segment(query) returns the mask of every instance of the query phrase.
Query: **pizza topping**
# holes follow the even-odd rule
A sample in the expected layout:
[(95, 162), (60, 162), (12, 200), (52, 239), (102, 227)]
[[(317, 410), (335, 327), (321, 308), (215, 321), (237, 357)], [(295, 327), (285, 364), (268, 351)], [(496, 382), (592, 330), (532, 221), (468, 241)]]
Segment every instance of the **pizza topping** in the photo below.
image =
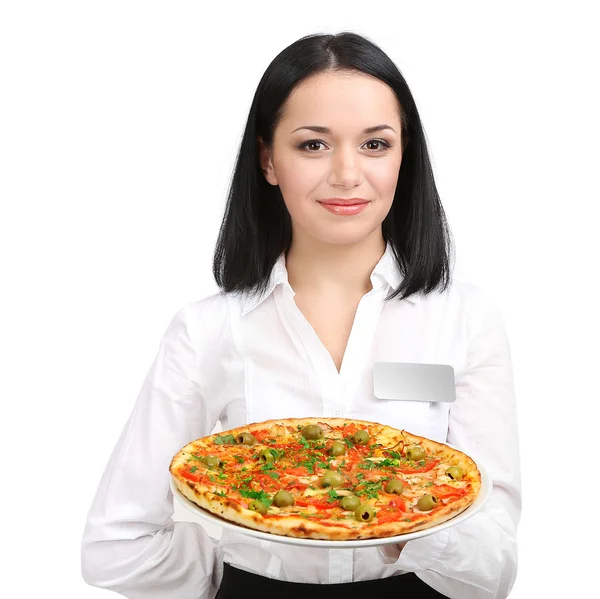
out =
[(238, 444), (245, 445), (253, 445), (256, 443), (256, 439), (251, 433), (247, 432), (242, 432), (236, 437), (236, 441)]
[(252, 511), (256, 511), (262, 515), (264, 515), (268, 512), (268, 508), (265, 504), (258, 500), (252, 500), (248, 506), (248, 509)]
[(463, 472), (461, 468), (457, 466), (456, 466), (448, 468), (445, 472), (445, 474), (449, 477), (454, 480), (461, 480), (463, 476)]
[(327, 487), (329, 486), (334, 487), (341, 486), (344, 482), (344, 477), (339, 473), (335, 471), (326, 471), (323, 475), (321, 479), (321, 487)]
[(293, 495), (289, 492), (285, 490), (279, 490), (275, 495), (273, 499), (274, 505), (278, 507), (285, 507), (294, 505), (294, 499)]
[(404, 487), (404, 482), (399, 479), (392, 479), (386, 484), (385, 490), (387, 493), (391, 493), (399, 495), (403, 493)]
[(356, 432), (355, 432), (352, 438), (353, 442), (359, 445), (367, 445), (370, 438), (368, 432), (364, 430), (360, 430)]
[(219, 445), (224, 444), (236, 444), (236, 440), (235, 438), (232, 434), (228, 434), (223, 436), (217, 435), (214, 440), (214, 443)]
[(271, 449), (262, 449), (259, 454), (259, 461), (262, 463), (271, 463), (275, 461), (275, 456)]
[(429, 493), (427, 493), (420, 498), (417, 503), (416, 506), (419, 510), (424, 511), (429, 511), (433, 509), (437, 505), (438, 501), (437, 497)]
[(343, 496), (340, 502), (340, 505), (343, 510), (350, 511), (354, 511), (358, 508), (361, 503), (360, 499), (354, 495)]
[(319, 439), (323, 437), (323, 430), (320, 426), (315, 424), (305, 426), (302, 430), (302, 434), (305, 439), (310, 440), (315, 440)]
[(363, 522), (368, 522), (372, 520), (374, 516), (374, 511), (372, 506), (368, 504), (360, 504), (355, 510), (355, 516), (356, 520)]
[(409, 460), (416, 461), (423, 460), (426, 454), (424, 449), (420, 445), (415, 445), (407, 450), (406, 455)]
[(222, 502), (225, 497), (242, 510), (247, 509), (261, 515), (261, 520), (272, 518), (282, 521), (291, 516), (313, 519), (323, 526), (356, 529), (396, 523), (404, 530), (413, 530), (402, 523), (419, 524), (444, 512), (435, 509), (455, 502), (473, 491), (471, 470), (466, 471), (465, 462), (453, 459), (444, 449), (431, 444), (424, 438), (388, 432), (380, 424), (361, 422), (329, 425), (316, 419), (308, 419), (292, 426), (269, 422), (258, 426), (249, 425), (199, 441), (184, 455), (188, 462), (176, 471), (179, 477), (198, 492), (210, 493), (213, 502)]
[(332, 456), (338, 456), (342, 455), (346, 453), (346, 446), (343, 442), (339, 441), (335, 441), (332, 446), (330, 450), (330, 452)]

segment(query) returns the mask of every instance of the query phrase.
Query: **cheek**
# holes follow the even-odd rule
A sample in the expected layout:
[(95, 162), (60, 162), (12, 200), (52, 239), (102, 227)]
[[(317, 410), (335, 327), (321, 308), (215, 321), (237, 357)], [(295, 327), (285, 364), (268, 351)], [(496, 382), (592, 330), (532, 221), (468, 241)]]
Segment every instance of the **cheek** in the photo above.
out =
[(370, 182), (377, 191), (379, 196), (383, 199), (391, 201), (393, 197), (397, 184), (400, 166), (400, 160), (395, 160), (388, 162), (382, 162), (373, 166), (368, 175)]
[(282, 194), (285, 199), (286, 204), (291, 214), (306, 207), (307, 202), (314, 196), (314, 190), (319, 187), (323, 179), (324, 161), (310, 160), (290, 160), (279, 165), (275, 165), (278, 183)]

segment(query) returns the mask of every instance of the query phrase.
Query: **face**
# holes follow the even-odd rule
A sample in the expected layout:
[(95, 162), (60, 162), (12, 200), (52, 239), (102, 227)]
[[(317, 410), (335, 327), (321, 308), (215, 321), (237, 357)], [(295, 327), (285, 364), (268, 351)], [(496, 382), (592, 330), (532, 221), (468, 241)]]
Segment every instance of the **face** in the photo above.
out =
[[(329, 244), (354, 244), (373, 235), (381, 236), (381, 224), (391, 208), (402, 158), (401, 145), (401, 124), (398, 103), (393, 91), (379, 80), (362, 74), (336, 73), (322, 73), (303, 82), (287, 99), (284, 116), (277, 126), (270, 152), (259, 137), (261, 166), (268, 182), (279, 187), (292, 220), (294, 238), (304, 236)], [(324, 204), (336, 198), (365, 200), (361, 205), (350, 208)], [(375, 131), (365, 131), (381, 125), (388, 127)], [(315, 131), (306, 127), (327, 128)]]

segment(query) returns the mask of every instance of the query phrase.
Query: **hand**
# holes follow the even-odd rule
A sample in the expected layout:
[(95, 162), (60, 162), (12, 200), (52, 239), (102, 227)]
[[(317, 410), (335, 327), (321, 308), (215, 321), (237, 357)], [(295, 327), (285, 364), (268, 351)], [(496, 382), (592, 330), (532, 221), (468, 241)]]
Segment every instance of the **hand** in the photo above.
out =
[(395, 562), (399, 557), (407, 542), (403, 542), (399, 543), (382, 545), (381, 550), (386, 559), (391, 563)]

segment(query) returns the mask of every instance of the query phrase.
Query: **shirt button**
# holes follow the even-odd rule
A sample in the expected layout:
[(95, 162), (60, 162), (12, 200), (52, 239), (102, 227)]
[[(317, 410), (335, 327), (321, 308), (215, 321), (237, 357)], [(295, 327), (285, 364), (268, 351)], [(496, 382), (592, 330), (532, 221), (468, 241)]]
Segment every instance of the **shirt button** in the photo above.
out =
[(340, 410), (336, 410), (335, 413), (335, 417), (339, 417), (341, 416), (341, 412)]

